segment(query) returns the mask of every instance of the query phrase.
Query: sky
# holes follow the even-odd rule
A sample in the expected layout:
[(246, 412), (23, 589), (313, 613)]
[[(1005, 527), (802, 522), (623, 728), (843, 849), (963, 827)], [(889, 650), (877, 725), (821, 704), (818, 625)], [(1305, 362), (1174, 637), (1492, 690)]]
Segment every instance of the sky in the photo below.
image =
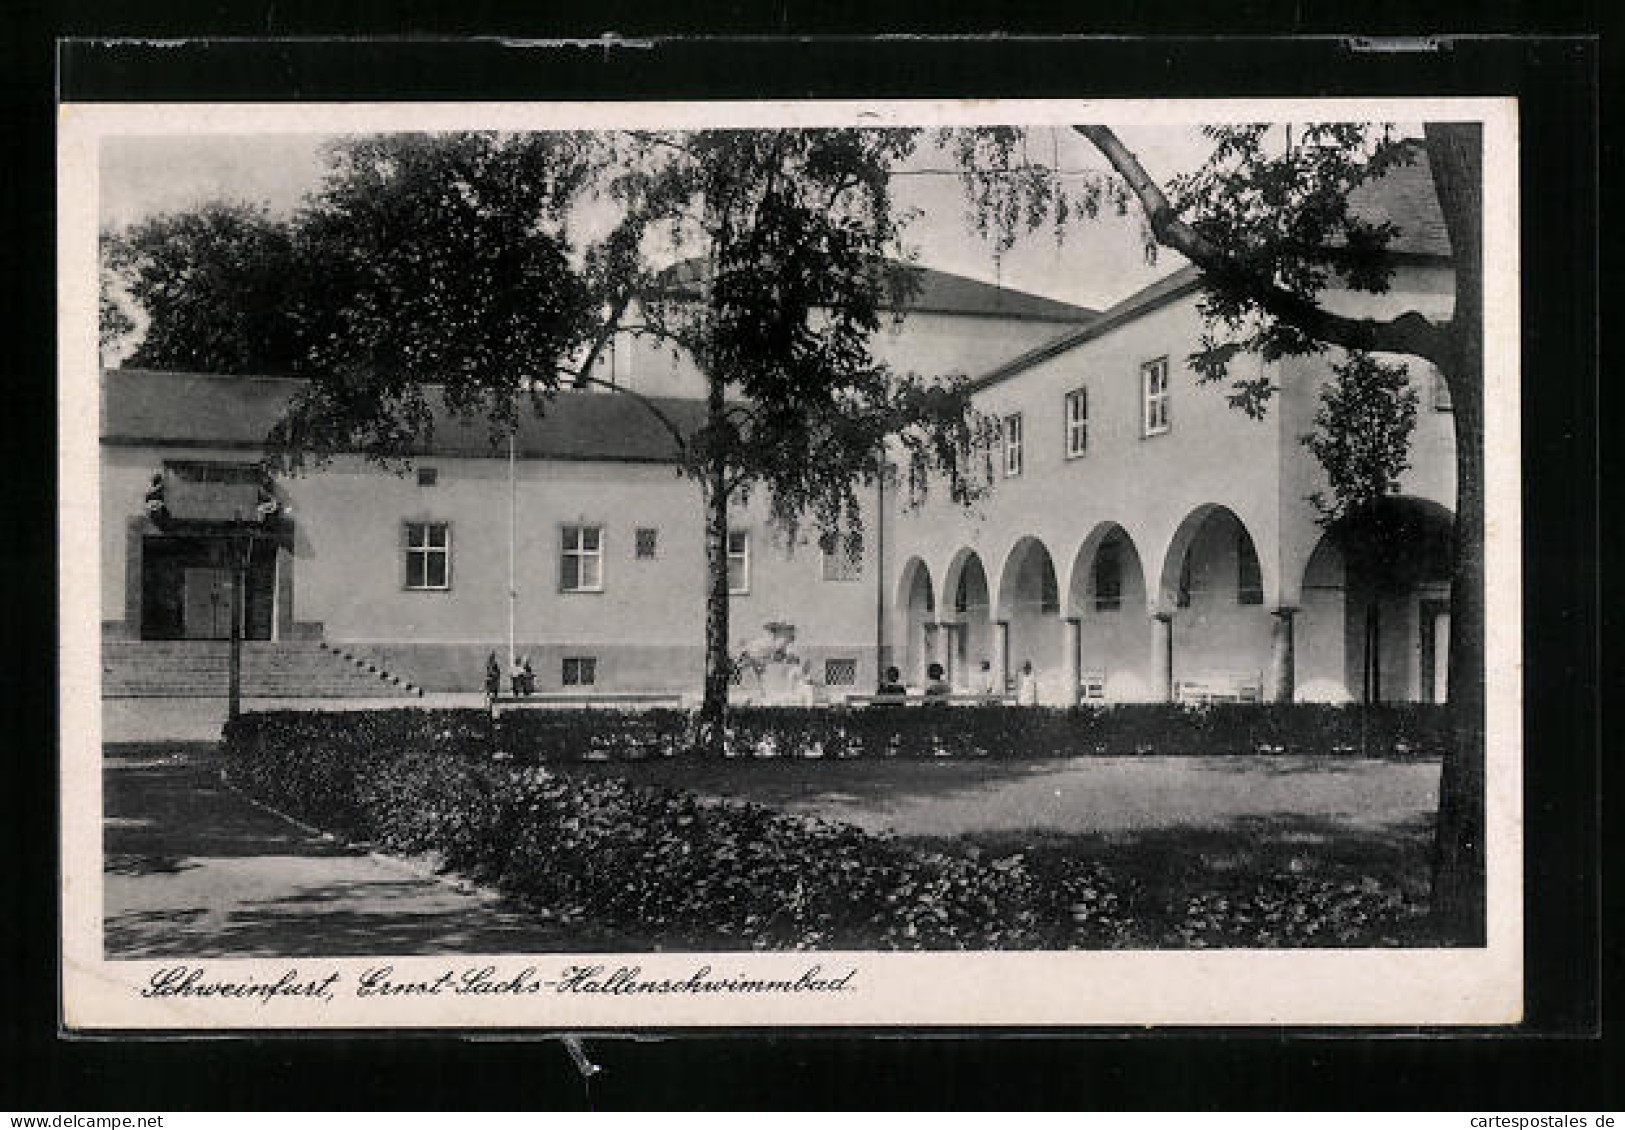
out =
[[(961, 186), (956, 177), (940, 172), (952, 164), (944, 154), (921, 151), (896, 181), (893, 194), (901, 206), (919, 209), (921, 214), (905, 231), (905, 242), (916, 248), (920, 264), (1100, 310), (1183, 265), (1183, 258), (1165, 250), (1149, 264), (1137, 212), (1121, 217), (1104, 210), (1099, 219), (1072, 224), (1061, 246), (1048, 231), (1025, 236), (1001, 257), (968, 226)], [(147, 217), (220, 199), (264, 203), (276, 214), (288, 214), (320, 178), (320, 148), (333, 134), (257, 134), (247, 135), (108, 137), (102, 142), (99, 209), (102, 227), (119, 228)], [(1119, 135), (1158, 180), (1199, 164), (1205, 148), (1192, 127), (1119, 127)], [(1086, 140), (1069, 129), (1039, 127), (1030, 134), (1036, 158), (1056, 161), (1066, 170), (1102, 170), (1106, 165)]]

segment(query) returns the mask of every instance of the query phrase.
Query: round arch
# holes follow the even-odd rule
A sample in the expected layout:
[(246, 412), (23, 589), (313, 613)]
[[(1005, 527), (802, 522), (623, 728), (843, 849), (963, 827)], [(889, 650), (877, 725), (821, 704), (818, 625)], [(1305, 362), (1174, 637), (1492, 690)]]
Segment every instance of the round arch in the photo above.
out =
[(912, 556), (905, 562), (899, 576), (895, 606), (899, 608), (907, 608), (918, 598), (922, 599), (927, 610), (935, 612), (936, 597), (929, 567), (920, 556)]
[(917, 555), (905, 563), (899, 577), (896, 602), (898, 634), (894, 637), (902, 644), (892, 659), (906, 681), (918, 684), (923, 681), (926, 666), (930, 659), (931, 642), (930, 635), (937, 619), (937, 598), (929, 568)]
[[(1259, 599), (1248, 602), (1274, 607), (1278, 599), (1278, 577), (1274, 562), (1259, 554), (1255, 540), (1242, 518), (1230, 507), (1217, 503), (1204, 503), (1189, 511), (1176, 529), (1164, 553), (1155, 588), (1148, 592), (1148, 600), (1153, 612), (1160, 615), (1170, 614), (1181, 602), (1182, 578), (1186, 571), (1188, 555), (1199, 538), (1212, 532), (1210, 523), (1221, 522), (1232, 525), (1238, 531), (1235, 552), (1238, 558), (1250, 556)], [(1245, 578), (1238, 587), (1248, 587)]]
[(1094, 611), (1097, 599), (1095, 570), (1100, 551), (1109, 544), (1113, 550), (1117, 572), (1115, 596), (1104, 594), (1104, 599), (1122, 602), (1137, 601), (1143, 606), (1148, 588), (1143, 557), (1133, 537), (1122, 524), (1112, 520), (1102, 520), (1093, 527), (1072, 558), (1063, 594), (1064, 614), (1069, 617), (1084, 617)]
[(1431, 499), (1394, 495), (1362, 519), (1343, 519), (1323, 532), (1304, 564), (1297, 622), (1298, 697), (1312, 701), (1445, 701), (1449, 648), (1449, 590), (1452, 567), (1454, 517), (1450, 509)]
[(993, 644), (993, 619), (992, 592), (986, 567), (979, 552), (969, 547), (961, 547), (953, 556), (943, 574), (944, 581), (940, 596), (939, 621), (952, 625), (951, 637), (941, 643), (949, 680), (960, 688), (969, 688), (982, 660), (991, 656)]
[(1033, 535), (1026, 535), (1018, 539), (1006, 554), (1000, 570), (996, 603), (996, 618), (1006, 620), (1019, 613), (1025, 605), (1037, 603), (1058, 613), (1059, 595), (1058, 579), (1052, 556), (1041, 538)]
[(1040, 701), (1060, 701), (1064, 693), (1065, 659), (1060, 587), (1053, 558), (1043, 540), (1029, 534), (1018, 539), (1007, 552), (1000, 568), (996, 603), (997, 619), (1004, 627), (1006, 675), (1012, 678), (1029, 665), (1036, 676)]

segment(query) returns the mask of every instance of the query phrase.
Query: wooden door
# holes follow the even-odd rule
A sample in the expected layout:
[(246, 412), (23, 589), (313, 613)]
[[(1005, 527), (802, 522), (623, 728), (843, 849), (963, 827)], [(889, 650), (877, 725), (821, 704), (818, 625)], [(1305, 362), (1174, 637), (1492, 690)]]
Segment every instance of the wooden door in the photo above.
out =
[(184, 572), (184, 635), (190, 639), (229, 639), (231, 605), (230, 570), (218, 567), (187, 567)]

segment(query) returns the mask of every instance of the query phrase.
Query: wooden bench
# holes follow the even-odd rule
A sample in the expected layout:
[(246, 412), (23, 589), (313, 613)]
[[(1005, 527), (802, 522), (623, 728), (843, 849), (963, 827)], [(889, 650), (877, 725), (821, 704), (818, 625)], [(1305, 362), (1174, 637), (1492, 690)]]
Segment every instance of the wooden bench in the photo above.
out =
[(1228, 678), (1185, 680), (1176, 683), (1174, 691), (1174, 701), (1187, 705), (1203, 706), (1221, 704), (1257, 703), (1263, 702), (1262, 681), (1259, 677), (1237, 676)]
[(911, 707), (929, 705), (1016, 705), (1015, 695), (1007, 694), (1003, 695), (960, 692), (946, 695), (927, 695), (912, 693), (904, 695), (854, 694), (846, 696), (845, 702), (852, 706), (904, 706)]

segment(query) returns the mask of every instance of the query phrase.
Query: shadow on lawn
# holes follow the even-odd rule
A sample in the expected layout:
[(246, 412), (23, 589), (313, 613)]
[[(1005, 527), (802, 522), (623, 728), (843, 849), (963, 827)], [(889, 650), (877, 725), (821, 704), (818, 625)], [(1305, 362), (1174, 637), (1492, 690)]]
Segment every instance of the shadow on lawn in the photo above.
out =
[(243, 802), (221, 782), (214, 766), (205, 760), (171, 760), (160, 762), (108, 763), (104, 775), (104, 855), (108, 871), (121, 874), (169, 873), (186, 868), (188, 857), (230, 858), (272, 855), (341, 856), (358, 852), (335, 841), (316, 838), (263, 810)]
[(1064, 768), (1071, 762), (1056, 759), (992, 760), (933, 759), (837, 760), (793, 758), (708, 760), (683, 758), (632, 762), (586, 762), (548, 764), (551, 771), (582, 777), (624, 777), (639, 785), (683, 789), (711, 796), (745, 800), (773, 807), (794, 803), (884, 804), (904, 794), (914, 798), (944, 797), (977, 790), (1024, 775), (1042, 776)]

